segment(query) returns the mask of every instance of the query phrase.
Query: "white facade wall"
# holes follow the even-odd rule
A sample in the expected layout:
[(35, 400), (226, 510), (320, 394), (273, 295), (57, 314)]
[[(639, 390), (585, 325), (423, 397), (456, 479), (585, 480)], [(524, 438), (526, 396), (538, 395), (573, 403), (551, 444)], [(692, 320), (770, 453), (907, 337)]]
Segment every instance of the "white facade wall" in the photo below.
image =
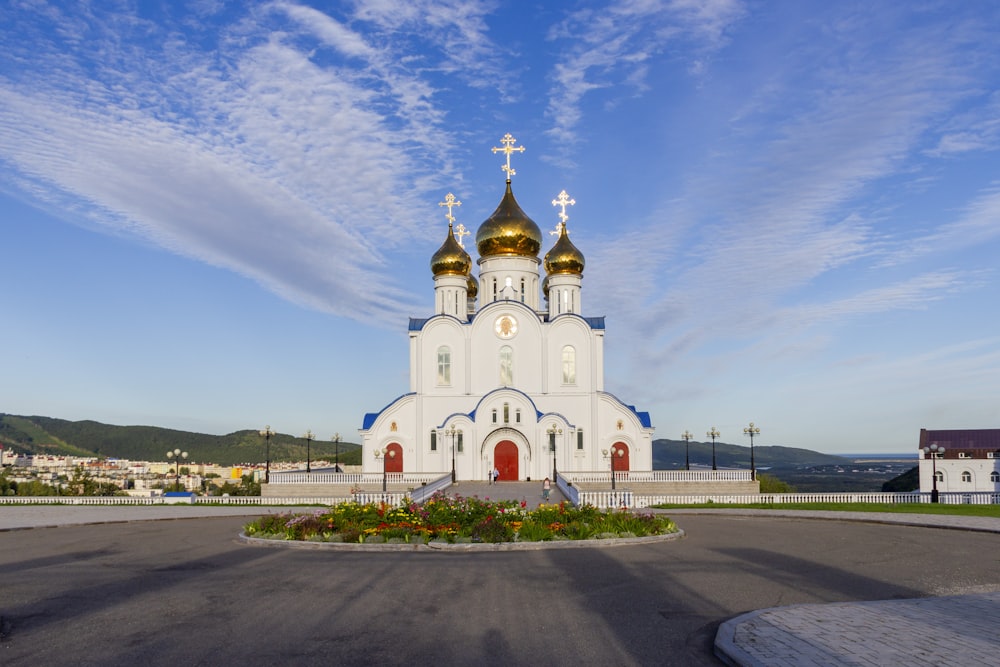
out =
[[(932, 471), (935, 466), (940, 478), (937, 484), (937, 491), (942, 492), (1000, 492), (1000, 458), (939, 458), (933, 462), (921, 452), (919, 464), (920, 490), (929, 493), (933, 488)], [(967, 472), (968, 480), (962, 478)]]

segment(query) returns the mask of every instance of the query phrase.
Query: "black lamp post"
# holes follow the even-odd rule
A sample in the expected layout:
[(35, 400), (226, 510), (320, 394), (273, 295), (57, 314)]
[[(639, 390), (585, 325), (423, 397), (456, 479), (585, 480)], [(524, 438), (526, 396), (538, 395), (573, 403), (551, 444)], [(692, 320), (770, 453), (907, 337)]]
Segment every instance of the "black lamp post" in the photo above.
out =
[(685, 430), (681, 437), (685, 441), (686, 445), (685, 450), (685, 468), (688, 472), (690, 470), (689, 449), (689, 444), (690, 440), (694, 437), (689, 431)]
[(932, 461), (932, 480), (931, 503), (939, 503), (939, 494), (937, 486), (936, 461), (939, 455), (943, 457), (945, 448), (932, 442), (928, 447), (924, 447), (923, 450), (925, 457), (930, 457)]
[(457, 429), (454, 423), (450, 428), (445, 430), (446, 434), (450, 435), (451, 439), (452, 464), (451, 473), (451, 479), (453, 483), (456, 481), (456, 440), (462, 433), (461, 429)]
[(341, 437), (339, 433), (335, 433), (332, 439), (335, 445), (335, 467), (334, 472), (340, 472), (339, 463), (339, 444)]
[(553, 463), (552, 482), (554, 483), (557, 478), (556, 442), (556, 435), (562, 433), (562, 429), (558, 428), (554, 422), (547, 431), (549, 435), (550, 448), (552, 453)]
[(715, 442), (716, 438), (720, 437), (721, 433), (716, 430), (716, 427), (713, 426), (710, 431), (705, 434), (712, 439), (712, 469), (713, 471), (717, 470), (716, 461), (715, 446)]
[(310, 448), (311, 440), (315, 437), (311, 430), (307, 430), (307, 432), (303, 436), (307, 441), (307, 467), (306, 472), (311, 474), (311, 459)]
[(750, 436), (751, 444), (751, 467), (752, 479), (756, 480), (755, 469), (754, 451), (753, 440), (755, 435), (759, 435), (761, 430), (757, 427), (751, 421), (748, 426), (743, 429), (744, 434)]
[(265, 437), (266, 443), (266, 454), (265, 479), (265, 483), (269, 483), (269, 466), (270, 462), (269, 447), (269, 443), (271, 436), (276, 434), (271, 430), (269, 425), (266, 425), (264, 429), (258, 432), (263, 437)]
[(610, 460), (611, 484), (612, 491), (616, 491), (616, 478), (614, 464), (614, 457), (616, 456), (623, 457), (625, 452), (624, 449), (620, 449), (612, 446), (611, 450), (602, 450), (602, 454)]
[(175, 472), (175, 490), (179, 491), (179, 475), (180, 461), (183, 459), (187, 459), (188, 455), (186, 451), (182, 452), (179, 448), (166, 453), (168, 460), (173, 460), (175, 464), (174, 466)]
[(388, 447), (381, 450), (376, 449), (374, 455), (378, 461), (381, 457), (383, 469), (382, 491), (384, 495), (387, 491), (387, 458), (394, 458), (396, 454), (395, 450), (390, 450)]

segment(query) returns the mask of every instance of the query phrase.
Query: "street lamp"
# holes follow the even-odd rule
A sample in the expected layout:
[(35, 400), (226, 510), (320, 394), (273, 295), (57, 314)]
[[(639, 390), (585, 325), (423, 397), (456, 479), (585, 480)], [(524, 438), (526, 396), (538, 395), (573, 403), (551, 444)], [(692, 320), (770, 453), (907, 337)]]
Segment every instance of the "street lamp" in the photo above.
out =
[(939, 503), (939, 493), (937, 488), (936, 461), (939, 455), (943, 457), (945, 450), (944, 446), (940, 446), (932, 442), (929, 446), (922, 449), (926, 457), (930, 457), (932, 461), (932, 480), (931, 503)]
[(705, 434), (712, 439), (712, 469), (713, 471), (717, 470), (716, 462), (715, 447), (715, 442), (716, 438), (720, 437), (721, 433), (717, 431), (716, 427), (713, 426), (710, 431)]
[(266, 456), (265, 479), (265, 483), (269, 483), (269, 465), (270, 461), (269, 450), (269, 443), (271, 436), (276, 434), (271, 430), (269, 425), (266, 425), (264, 429), (259, 431), (259, 434), (266, 439)]
[(557, 478), (556, 451), (556, 435), (562, 433), (562, 429), (558, 428), (554, 422), (550, 428), (546, 431), (549, 435), (550, 448), (552, 453), (553, 461), (553, 466), (552, 481), (555, 482)]
[(331, 438), (335, 445), (335, 467), (334, 472), (341, 472), (339, 466), (339, 443), (341, 439), (339, 432), (338, 432)]
[(681, 437), (686, 443), (685, 469), (689, 471), (690, 470), (689, 451), (689, 444), (690, 440), (694, 437), (689, 431), (685, 430)]
[(620, 458), (624, 457), (625, 452), (624, 448), (617, 448), (613, 446), (610, 451), (606, 450), (602, 450), (602, 455), (610, 460), (611, 480), (612, 491), (616, 491), (616, 480), (614, 464), (614, 458), (616, 455)]
[(462, 436), (462, 430), (457, 428), (454, 424), (448, 429), (445, 429), (445, 434), (450, 435), (451, 439), (452, 464), (451, 473), (451, 479), (453, 483), (456, 482), (456, 438)]
[(311, 474), (311, 463), (310, 446), (311, 440), (315, 438), (314, 434), (312, 433), (310, 428), (302, 437), (307, 440), (307, 467), (306, 472)]
[(752, 479), (756, 480), (755, 469), (754, 451), (753, 440), (755, 435), (759, 435), (761, 430), (757, 427), (751, 421), (748, 426), (743, 429), (744, 434), (750, 436), (751, 444), (751, 467)]
[(179, 490), (179, 474), (180, 460), (188, 458), (188, 454), (186, 451), (182, 452), (179, 448), (165, 453), (169, 461), (174, 459), (175, 465), (175, 487), (178, 492)]
[(374, 455), (377, 460), (382, 459), (383, 470), (382, 491), (384, 495), (387, 491), (387, 476), (386, 463), (388, 458), (394, 458), (396, 454), (395, 450), (391, 450), (387, 447), (381, 450), (376, 449)]

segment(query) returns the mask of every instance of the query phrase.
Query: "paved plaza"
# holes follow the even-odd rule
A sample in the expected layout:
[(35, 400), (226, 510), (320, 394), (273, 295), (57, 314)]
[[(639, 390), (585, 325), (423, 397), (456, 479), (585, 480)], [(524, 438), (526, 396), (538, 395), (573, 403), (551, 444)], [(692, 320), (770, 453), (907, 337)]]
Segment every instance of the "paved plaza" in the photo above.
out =
[(715, 649), (731, 665), (917, 665), (996, 664), (1000, 643), (994, 628), (1000, 626), (1000, 519), (921, 518), (935, 527), (740, 513), (669, 512), (687, 534), (683, 540), (617, 548), (485, 553), (351, 553), (329, 550), (259, 549), (235, 539), (247, 517), (283, 508), (0, 506), (0, 665), (304, 664), (385, 665), (399, 664), (720, 665)]

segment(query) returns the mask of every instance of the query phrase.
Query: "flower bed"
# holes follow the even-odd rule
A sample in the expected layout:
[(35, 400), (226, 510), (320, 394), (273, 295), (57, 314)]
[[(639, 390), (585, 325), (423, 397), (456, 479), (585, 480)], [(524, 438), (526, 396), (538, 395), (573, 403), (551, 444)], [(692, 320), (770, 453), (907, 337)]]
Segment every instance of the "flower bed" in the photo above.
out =
[(677, 532), (676, 525), (668, 518), (647, 512), (601, 511), (591, 506), (575, 507), (564, 502), (528, 510), (525, 501), (492, 501), (437, 493), (422, 505), (410, 503), (398, 508), (383, 504), (347, 502), (305, 514), (280, 514), (261, 517), (245, 525), (244, 531), (247, 537), (328, 542), (378, 543), (425, 543), (433, 541), (452, 543), (489, 543), (600, 539), (660, 535)]

